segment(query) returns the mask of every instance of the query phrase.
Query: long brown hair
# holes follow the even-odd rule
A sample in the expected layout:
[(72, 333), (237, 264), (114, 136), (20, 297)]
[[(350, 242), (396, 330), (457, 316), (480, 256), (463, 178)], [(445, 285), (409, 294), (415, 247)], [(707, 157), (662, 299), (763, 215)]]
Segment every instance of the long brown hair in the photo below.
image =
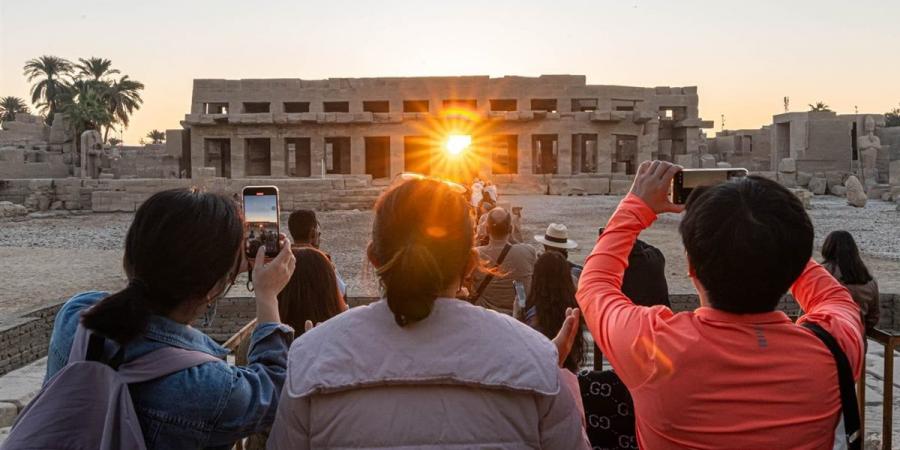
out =
[(346, 310), (346, 305), (338, 289), (337, 280), (334, 268), (327, 255), (312, 247), (301, 247), (292, 250), (297, 262), (294, 271), (287, 285), (278, 295), (279, 314), (283, 322), (294, 328), (298, 335), (303, 332), (305, 321), (309, 320), (316, 324), (323, 322)]
[[(564, 256), (558, 252), (546, 251), (537, 260), (534, 267), (530, 292), (527, 299), (526, 308), (535, 307), (537, 330), (552, 340), (560, 330), (565, 319), (565, 312), (567, 308), (578, 308), (575, 296), (576, 289), (572, 278), (570, 265)], [(577, 372), (582, 361), (585, 344), (583, 336), (579, 333), (563, 366), (573, 372)]]
[(417, 179), (403, 182), (384, 193), (376, 203), (370, 254), (383, 287), (388, 306), (394, 314), (396, 323), (401, 326), (424, 319), (430, 314), (435, 299), (456, 280), (465, 277), (473, 262), (474, 229), (465, 197), (440, 181), (431, 179)]

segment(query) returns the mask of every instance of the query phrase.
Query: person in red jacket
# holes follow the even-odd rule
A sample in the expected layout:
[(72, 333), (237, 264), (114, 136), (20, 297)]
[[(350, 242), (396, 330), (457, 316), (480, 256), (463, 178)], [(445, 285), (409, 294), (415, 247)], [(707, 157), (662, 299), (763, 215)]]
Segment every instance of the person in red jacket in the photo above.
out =
[[(669, 202), (667, 194), (673, 176), (682, 168), (664, 161), (647, 162), (640, 165), (632, 189), (615, 211), (585, 264), (576, 296), (591, 334), (634, 397), (639, 448), (745, 448), (832, 448), (841, 408), (837, 369), (832, 354), (811, 331), (797, 324), (815, 322), (832, 335), (848, 358), (855, 377), (861, 369), (862, 343), (861, 313), (846, 289), (812, 258), (813, 227), (800, 201), (789, 191), (772, 180), (751, 176), (692, 193), (680, 225), (690, 275), (702, 305), (694, 311), (675, 313), (665, 306), (638, 307), (620, 290), (628, 256), (638, 234), (654, 222), (658, 214), (685, 210)], [(775, 307), (789, 288), (805, 313), (796, 324)]]

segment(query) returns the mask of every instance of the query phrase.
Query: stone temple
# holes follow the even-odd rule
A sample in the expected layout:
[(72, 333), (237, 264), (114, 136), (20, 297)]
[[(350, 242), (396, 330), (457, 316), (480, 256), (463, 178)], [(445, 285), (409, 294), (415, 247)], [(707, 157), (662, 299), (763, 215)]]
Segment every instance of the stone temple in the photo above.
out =
[(168, 145), (181, 147), (183, 168), (194, 177), (319, 177), (331, 175), (370, 175), (373, 179), (390, 178), (404, 172), (443, 174), (443, 167), (453, 165), (442, 147), (448, 135), (461, 134), (471, 141), (467, 176), (480, 175), (502, 182), (527, 183), (537, 178), (586, 179), (582, 187), (589, 193), (608, 193), (611, 179), (633, 174), (641, 160), (659, 158), (695, 166), (699, 156), (702, 130), (713, 123), (699, 119), (697, 87), (662, 87), (648, 88), (586, 84), (585, 75), (543, 75), (535, 78), (511, 76), (496, 78), (481, 76), (452, 77), (299, 79), (195, 80), (190, 113), (185, 116), (180, 136), (170, 130)]

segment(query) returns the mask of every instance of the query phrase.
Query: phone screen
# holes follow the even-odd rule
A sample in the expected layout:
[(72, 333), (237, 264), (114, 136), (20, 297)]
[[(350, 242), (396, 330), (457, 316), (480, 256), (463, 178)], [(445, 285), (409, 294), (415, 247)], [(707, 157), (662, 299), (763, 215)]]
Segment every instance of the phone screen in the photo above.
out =
[(747, 176), (748, 172), (746, 169), (730, 169), (686, 169), (677, 173), (673, 180), (672, 199), (673, 203), (680, 204), (684, 204), (687, 200), (691, 193), (695, 188), (712, 186), (733, 179)]
[(518, 303), (520, 308), (524, 308), (526, 304), (526, 296), (524, 284), (518, 280), (514, 280), (513, 282), (516, 294), (516, 299)]
[(244, 187), (243, 194), (243, 202), (245, 218), (245, 238), (247, 255), (251, 258), (255, 257), (259, 248), (263, 245), (267, 257), (275, 257), (279, 251), (279, 214), (278, 191), (276, 187), (272, 186), (252, 187)]

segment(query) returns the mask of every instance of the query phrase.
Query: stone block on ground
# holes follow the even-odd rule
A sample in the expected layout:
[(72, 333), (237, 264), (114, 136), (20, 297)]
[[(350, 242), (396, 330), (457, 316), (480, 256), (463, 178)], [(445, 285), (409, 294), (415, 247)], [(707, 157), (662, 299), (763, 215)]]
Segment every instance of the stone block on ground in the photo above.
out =
[(622, 195), (627, 194), (630, 189), (632, 184), (632, 180), (610, 180), (610, 194), (615, 195)]
[(675, 156), (675, 163), (685, 168), (696, 168), (700, 165), (696, 154), (680, 154)]
[(717, 168), (731, 168), (732, 166), (730, 163), (726, 162), (722, 161), (724, 162), (717, 162), (716, 165)]
[(832, 186), (843, 185), (844, 179), (845, 174), (842, 172), (834, 171), (826, 172), (825, 176), (829, 190)]
[(841, 185), (832, 185), (829, 189), (829, 193), (835, 196), (841, 197), (845, 197), (847, 192), (847, 188), (845, 186)]
[(889, 162), (889, 184), (896, 186), (900, 186), (900, 160), (899, 160)]
[(813, 193), (805, 189), (798, 188), (794, 188), (789, 190), (800, 200), (806, 210), (811, 208), (811, 198), (813, 197)]
[(755, 175), (775, 181), (778, 181), (777, 173), (773, 171), (757, 171), (759, 172), (754, 172), (753, 175)]
[(808, 187), (809, 183), (812, 178), (812, 174), (807, 172), (797, 171), (797, 185), (803, 187)]
[(778, 165), (778, 171), (785, 173), (796, 173), (796, 163), (795, 159), (791, 158), (783, 158)]
[(0, 201), (0, 218), (8, 217), (12, 217), (23, 216), (28, 214), (28, 210), (25, 206), (12, 203), (8, 201)]
[(827, 190), (827, 182), (825, 178), (814, 177), (809, 180), (808, 184), (808, 188), (813, 194), (818, 195), (824, 195)]
[(845, 182), (847, 201), (848, 205), (856, 207), (865, 207), (868, 198), (862, 185), (856, 176), (849, 176)]
[(716, 168), (716, 160), (714, 156), (710, 154), (704, 154), (700, 156), (700, 168)]
[(881, 199), (883, 195), (890, 192), (890, 185), (884, 184), (877, 184), (868, 188), (867, 195), (869, 199)]
[(598, 194), (603, 195), (608, 194), (610, 190), (610, 178), (598, 177), (583, 178), (579, 177), (567, 178), (555, 177), (550, 181), (549, 192), (552, 195), (575, 195), (590, 194), (594, 195)]
[(778, 172), (778, 182), (784, 186), (790, 188), (797, 186), (797, 177), (795, 172)]
[[(0, 377), (0, 408), (4, 408), (0, 413), (0, 418), (7, 419), (8, 412), (4, 404), (9, 404), (13, 405), (17, 408), (16, 415), (33, 399), (40, 389), (43, 383), (43, 379), (46, 372), (47, 358), (44, 357), (18, 369), (12, 371)], [(9, 426), (16, 419), (15, 415), (10, 423), (0, 422), (0, 426)]]

